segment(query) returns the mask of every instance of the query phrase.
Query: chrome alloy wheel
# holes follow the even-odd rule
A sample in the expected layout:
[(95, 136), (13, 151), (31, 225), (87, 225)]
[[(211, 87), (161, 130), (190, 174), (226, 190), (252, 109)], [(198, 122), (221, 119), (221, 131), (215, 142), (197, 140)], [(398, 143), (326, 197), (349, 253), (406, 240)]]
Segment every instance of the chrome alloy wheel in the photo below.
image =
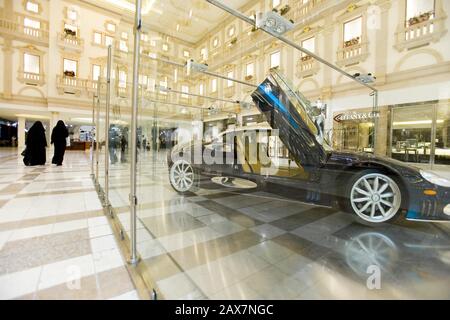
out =
[(392, 218), (399, 210), (401, 203), (401, 193), (397, 184), (394, 180), (383, 174), (379, 173), (371, 173), (363, 176), (354, 183), (351, 190), (350, 199), (351, 205), (355, 213), (364, 220), (374, 223), (378, 223), (386, 221)]
[(177, 191), (181, 192), (185, 192), (191, 189), (194, 183), (194, 171), (191, 165), (187, 161), (183, 160), (179, 160), (174, 163), (170, 169), (170, 181), (172, 185)]

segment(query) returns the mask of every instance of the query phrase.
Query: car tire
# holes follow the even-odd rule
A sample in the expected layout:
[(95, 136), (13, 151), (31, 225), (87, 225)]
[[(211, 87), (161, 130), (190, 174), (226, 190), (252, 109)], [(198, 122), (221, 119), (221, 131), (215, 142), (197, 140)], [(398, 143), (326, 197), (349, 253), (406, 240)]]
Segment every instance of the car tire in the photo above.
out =
[(404, 206), (406, 195), (401, 189), (402, 185), (397, 177), (390, 175), (378, 170), (365, 170), (354, 175), (347, 185), (344, 202), (347, 211), (357, 215), (361, 221), (373, 225), (394, 220), (400, 216), (399, 213)]
[(196, 169), (186, 160), (180, 159), (172, 163), (169, 169), (169, 180), (172, 187), (175, 191), (181, 194), (184, 194), (197, 191), (199, 188), (199, 175)]

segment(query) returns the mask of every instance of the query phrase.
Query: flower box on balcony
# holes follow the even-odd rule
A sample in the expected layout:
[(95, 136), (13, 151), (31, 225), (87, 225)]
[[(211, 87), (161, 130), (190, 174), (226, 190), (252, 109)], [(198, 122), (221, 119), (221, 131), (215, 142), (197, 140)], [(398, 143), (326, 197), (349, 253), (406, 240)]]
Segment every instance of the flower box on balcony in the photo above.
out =
[(237, 43), (237, 37), (235, 37), (231, 39), (230, 44), (231, 45), (233, 45)]
[(347, 48), (360, 43), (360, 37), (356, 37), (349, 40), (345, 41), (344, 42), (344, 48)]
[(417, 16), (411, 18), (407, 20), (407, 25), (410, 26), (427, 21), (432, 17), (434, 13), (431, 11), (429, 12), (423, 13)]
[(69, 77), (75, 77), (75, 72), (73, 71), (66, 71), (68, 70), (64, 71), (64, 76)]
[(252, 80), (253, 79), (253, 75), (247, 75), (246, 77), (245, 75), (245, 80), (248, 81)]
[(308, 55), (304, 55), (306, 56), (301, 57), (301, 61), (304, 62), (308, 61), (312, 59), (312, 57)]
[(285, 6), (281, 8), (279, 12), (281, 16), (283, 16), (288, 13), (291, 9), (292, 8), (288, 5), (285, 5)]
[(64, 28), (64, 32), (65, 36), (69, 36), (76, 37), (76, 33), (77, 35), (76, 31), (66, 28)]

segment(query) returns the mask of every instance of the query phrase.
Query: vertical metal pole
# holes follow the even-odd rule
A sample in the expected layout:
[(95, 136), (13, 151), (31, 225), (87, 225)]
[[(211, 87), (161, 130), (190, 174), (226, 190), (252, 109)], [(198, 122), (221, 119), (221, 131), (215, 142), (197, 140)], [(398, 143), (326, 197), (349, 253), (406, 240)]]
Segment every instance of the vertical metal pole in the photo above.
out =
[(109, 208), (109, 150), (109, 134), (110, 112), (110, 95), (111, 91), (110, 88), (111, 78), (112, 56), (112, 47), (110, 44), (108, 47), (107, 69), (106, 90), (106, 99), (105, 122), (105, 176), (104, 205)]
[[(91, 135), (91, 155), (90, 153), (91, 159), (91, 176), (93, 180), (95, 178), (94, 169), (94, 154), (95, 150), (94, 148), (94, 144), (95, 138), (94, 140), (94, 135)], [(94, 93), (93, 97), (92, 108), (92, 125), (94, 129), (95, 127), (95, 113), (96, 97)]]
[(99, 142), (100, 134), (99, 130), (100, 124), (100, 93), (101, 81), (101, 77), (99, 76), (97, 83), (97, 100), (96, 121), (96, 129), (95, 133), (96, 139), (96, 151), (95, 156), (96, 160), (95, 177), (95, 181), (98, 188), (99, 183), (98, 179), (99, 175), (99, 156), (100, 140)]
[(136, 233), (136, 222), (137, 198), (136, 193), (137, 185), (136, 181), (137, 171), (137, 128), (138, 98), (139, 90), (138, 86), (139, 80), (140, 45), (141, 29), (141, 0), (136, 0), (135, 24), (134, 37), (133, 77), (132, 98), (131, 138), (131, 154), (130, 177), (130, 215), (131, 251), (129, 263), (135, 265), (138, 263)]
[(438, 110), (439, 102), (436, 103), (438, 104), (434, 104), (432, 110), (432, 119), (431, 136), (430, 157), (430, 162), (429, 160), (430, 168), (431, 169), (433, 169), (435, 164), (436, 141), (437, 128), (437, 124)]
[(375, 90), (372, 92), (373, 98), (373, 105), (374, 119), (373, 138), (373, 154), (375, 155), (377, 152), (377, 134), (379, 121), (378, 114), (379, 110), (378, 109), (378, 92), (379, 91)]

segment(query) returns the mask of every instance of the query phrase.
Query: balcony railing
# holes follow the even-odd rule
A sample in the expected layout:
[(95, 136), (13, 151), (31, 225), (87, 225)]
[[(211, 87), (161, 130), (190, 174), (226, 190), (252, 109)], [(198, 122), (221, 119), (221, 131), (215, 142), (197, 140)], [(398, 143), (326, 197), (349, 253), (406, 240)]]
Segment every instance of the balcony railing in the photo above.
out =
[(49, 32), (47, 30), (27, 27), (16, 22), (4, 19), (0, 19), (0, 33), (4, 33), (18, 37), (24, 37), (28, 40), (35, 40), (35, 41), (48, 43), (49, 36)]
[(292, 19), (297, 22), (308, 17), (312, 15), (312, 14), (316, 9), (327, 1), (328, 0), (309, 0), (308, 2), (304, 3), (301, 2), (303, 1), (297, 1), (293, 9), (285, 16), (289, 19)]
[(299, 78), (311, 76), (317, 73), (319, 69), (319, 65), (316, 60), (309, 56), (306, 56), (302, 58), (302, 59), (298, 61), (296, 73)]
[(58, 43), (61, 47), (65, 49), (69, 49), (80, 52), (83, 51), (84, 44), (84, 40), (76, 36), (71, 35), (62, 33), (58, 33)]
[(363, 61), (367, 58), (368, 54), (368, 43), (360, 43), (348, 46), (347, 46), (337, 51), (337, 64), (342, 67), (359, 63)]
[(442, 13), (441, 15), (431, 19), (411, 25), (403, 26), (399, 26), (396, 35), (396, 42), (395, 47), (400, 51), (407, 49), (423, 46), (428, 44), (431, 42), (435, 42), (439, 40), (443, 35), (446, 31), (445, 26), (445, 15)]
[(88, 85), (90, 81), (90, 80), (73, 77), (62, 75), (58, 75), (57, 78), (57, 89), (59, 94), (65, 94), (63, 93), (74, 94), (80, 96), (83, 92), (87, 92)]
[(34, 73), (22, 71), (19, 71), (18, 76), (19, 83), (20, 82), (28, 85), (41, 86), (46, 83), (45, 82), (45, 77), (43, 74), (39, 73)]

